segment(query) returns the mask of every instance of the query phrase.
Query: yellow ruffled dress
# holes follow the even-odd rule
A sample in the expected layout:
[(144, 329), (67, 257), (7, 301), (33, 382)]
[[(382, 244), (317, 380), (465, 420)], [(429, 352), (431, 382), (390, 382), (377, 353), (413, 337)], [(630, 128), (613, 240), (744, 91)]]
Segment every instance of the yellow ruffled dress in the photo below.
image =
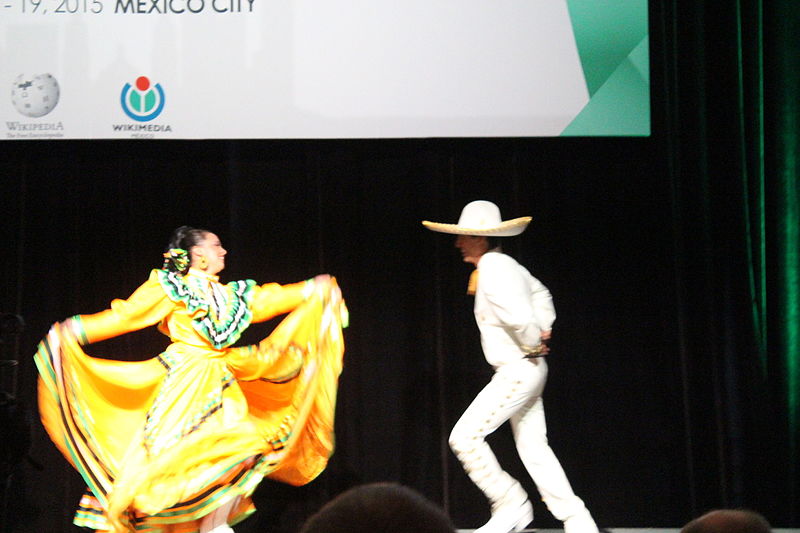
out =
[[(114, 300), (109, 309), (96, 314), (73, 317), (71, 330), (57, 324), (40, 344), (35, 359), (39, 372), (39, 404), (41, 419), (52, 440), (89, 486), (73, 521), (79, 526), (112, 532), (189, 533), (198, 531), (202, 518), (225, 504), (230, 510), (226, 521), (233, 526), (255, 510), (249, 497), (264, 476), (299, 486), (315, 478), (325, 467), (332, 451), (335, 401), (344, 348), (342, 333), (347, 314), (334, 280), (322, 290), (310, 282), (257, 285), (251, 279), (221, 285), (216, 278), (192, 269), (184, 276), (158, 269), (126, 300)], [(157, 357), (136, 363), (90, 357), (80, 346), (156, 324), (172, 341), (168, 348)], [(284, 313), (289, 313), (269, 336), (256, 345), (232, 347), (248, 324), (263, 321)]]

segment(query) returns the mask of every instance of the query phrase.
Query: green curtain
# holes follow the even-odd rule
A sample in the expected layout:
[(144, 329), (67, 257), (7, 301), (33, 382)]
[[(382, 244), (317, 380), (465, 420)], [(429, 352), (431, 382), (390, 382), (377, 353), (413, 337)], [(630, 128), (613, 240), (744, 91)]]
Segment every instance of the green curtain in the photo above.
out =
[(668, 0), (655, 6), (663, 10), (664, 58), (663, 87), (666, 97), (664, 128), (673, 185), (676, 274), (684, 372), (687, 457), (694, 513), (718, 506), (747, 506), (763, 510), (776, 526), (794, 524), (800, 519), (799, 491), (800, 435), (800, 214), (798, 169), (800, 147), (800, 3), (795, 0), (737, 0), (729, 4), (694, 0)]
[(771, 374), (777, 376), (773, 381), (780, 389), (789, 447), (788, 463), (792, 501), (798, 500), (798, 438), (800, 431), (800, 186), (798, 158), (800, 154), (800, 25), (800, 6), (796, 1), (776, 0), (764, 3), (765, 53), (763, 84), (765, 88), (765, 150), (763, 154), (767, 195), (765, 216), (767, 220), (766, 247), (769, 260), (766, 266), (768, 284), (766, 296), (774, 295), (774, 301), (767, 304), (769, 324), (768, 353)]

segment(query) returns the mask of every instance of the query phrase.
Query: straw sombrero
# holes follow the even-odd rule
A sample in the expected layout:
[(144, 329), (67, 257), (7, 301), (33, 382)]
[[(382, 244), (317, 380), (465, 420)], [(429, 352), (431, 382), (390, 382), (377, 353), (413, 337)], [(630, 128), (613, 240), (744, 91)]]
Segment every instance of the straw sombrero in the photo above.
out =
[(498, 206), (488, 201), (479, 200), (471, 202), (464, 207), (457, 224), (452, 224), (422, 221), (423, 226), (433, 231), (451, 234), (503, 237), (518, 235), (524, 231), (532, 218), (528, 216), (502, 221)]

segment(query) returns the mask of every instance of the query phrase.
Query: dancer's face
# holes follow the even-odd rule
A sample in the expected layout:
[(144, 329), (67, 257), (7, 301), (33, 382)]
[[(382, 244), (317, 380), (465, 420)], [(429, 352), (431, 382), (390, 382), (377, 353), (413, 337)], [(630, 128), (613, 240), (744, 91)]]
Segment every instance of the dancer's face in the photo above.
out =
[[(204, 239), (191, 249), (192, 257), (192, 267), (200, 269), (212, 275), (216, 275), (224, 269), (225, 265), (225, 257), (227, 252), (222, 246), (220, 239), (214, 233), (208, 232), (204, 234)], [(202, 258), (205, 258), (205, 267), (200, 266), (203, 264)]]
[(488, 237), (482, 236), (458, 235), (455, 242), (455, 246), (460, 250), (464, 261), (470, 263), (477, 265), (478, 262), (481, 256), (488, 251)]

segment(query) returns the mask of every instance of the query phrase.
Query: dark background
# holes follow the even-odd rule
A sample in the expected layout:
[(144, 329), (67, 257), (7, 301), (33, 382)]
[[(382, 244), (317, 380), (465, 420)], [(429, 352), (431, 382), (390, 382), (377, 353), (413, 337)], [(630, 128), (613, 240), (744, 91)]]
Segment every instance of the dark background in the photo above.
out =
[[(678, 527), (705, 510), (721, 506), (750, 507), (763, 512), (775, 527), (798, 527), (797, 413), (792, 406), (792, 349), (787, 343), (787, 301), (784, 227), (798, 222), (785, 203), (798, 193), (792, 158), (796, 155), (797, 33), (798, 9), (789, 1), (713, 3), (663, 0), (651, 2), (651, 62), (653, 134), (647, 138), (576, 138), (198, 141), (81, 141), (0, 143), (0, 168), (3, 253), (0, 310), (23, 317), (26, 325), (19, 339), (18, 397), (22, 408), (22, 429), (4, 423), (4, 443), (31, 442), (27, 456), (13, 462), (7, 517), (12, 531), (67, 532), (84, 484), (46, 437), (35, 415), (35, 369), (30, 355), (53, 321), (106, 308), (112, 298), (128, 296), (158, 264), (171, 230), (183, 223), (216, 231), (229, 253), (223, 279), (294, 282), (325, 271), (337, 276), (351, 312), (337, 414), (337, 449), (326, 472), (301, 489), (264, 481), (254, 496), (260, 512), (236, 528), (238, 532), (290, 532), (330, 497), (356, 483), (390, 479), (412, 486), (446, 508), (458, 527), (475, 528), (488, 518), (488, 507), (446, 446), (448, 431), (491, 373), (482, 356), (466, 287), (470, 266), (463, 264), (450, 236), (425, 231), (421, 219), (455, 223), (464, 204), (477, 198), (497, 202), (505, 218), (533, 215), (531, 227), (505, 247), (552, 290), (557, 311), (546, 401), (550, 442), (574, 486), (602, 527)], [(167, 343), (153, 328), (91, 346), (89, 354), (130, 360), (152, 357)], [(535, 495), (534, 486), (517, 459), (507, 426), (490, 438), (501, 461)], [(560, 527), (540, 501), (536, 501), (536, 527)], [(251, 327), (242, 343), (266, 336), (274, 322)], [(764, 223), (755, 244), (752, 220)]]

